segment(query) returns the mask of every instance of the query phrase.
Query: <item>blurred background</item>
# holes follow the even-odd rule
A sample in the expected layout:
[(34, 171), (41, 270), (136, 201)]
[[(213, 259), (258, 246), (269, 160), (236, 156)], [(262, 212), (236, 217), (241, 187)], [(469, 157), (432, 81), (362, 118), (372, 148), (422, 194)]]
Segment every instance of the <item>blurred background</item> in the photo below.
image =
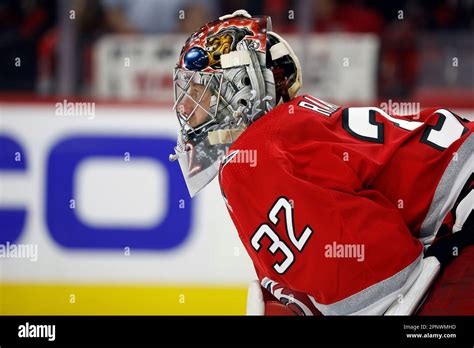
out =
[(253, 15), (265, 14), (272, 16), (273, 30), (289, 41), (302, 63), (304, 87), (302, 91), (341, 105), (393, 105), (402, 110), (405, 105), (448, 107), (471, 118), (474, 112), (474, 0), (353, 1), (329, 0), (0, 0), (0, 247), (0, 314), (241, 314), (245, 312), (246, 286), (255, 276), (251, 263), (227, 214), (216, 181), (195, 199), (189, 198), (177, 164), (168, 162), (168, 155), (173, 150), (178, 123), (172, 111), (172, 70), (186, 38), (206, 22), (239, 9), (245, 9)]
[[(474, 1), (470, 0), (422, 0), (382, 2), (373, 0), (348, 1), (342, 0), (235, 0), (231, 1), (213, 0), (137, 0), (1, 0), (0, 5), (0, 45), (2, 53), (0, 64), (0, 90), (6, 92), (27, 92), (42, 95), (73, 95), (135, 99), (165, 99), (169, 95), (161, 89), (171, 89), (169, 69), (173, 67), (177, 51), (183, 42), (179, 39), (166, 40), (166, 36), (180, 34), (185, 38), (204, 23), (243, 7), (253, 14), (267, 14), (272, 17), (274, 30), (299, 43), (295, 48), (304, 64), (307, 91), (315, 94), (318, 86), (325, 90), (331, 86), (320, 86), (330, 63), (331, 52), (345, 46), (348, 55), (357, 43), (349, 39), (325, 44), (326, 48), (313, 48), (312, 42), (326, 38), (328, 34), (344, 34), (372, 38), (366, 45), (371, 51), (368, 58), (373, 73), (370, 96), (388, 98), (416, 97), (425, 92), (442, 87), (464, 91), (472, 87), (473, 59)], [(122, 76), (127, 73), (108, 66), (119, 62), (123, 67), (123, 58), (128, 55), (143, 67), (130, 76)], [(12, 64), (17, 56), (22, 58), (21, 69)], [(458, 58), (458, 69), (450, 69), (454, 57)], [(121, 43), (119, 36), (126, 36)], [(331, 97), (338, 99), (335, 92)], [(339, 77), (331, 75), (332, 80)]]

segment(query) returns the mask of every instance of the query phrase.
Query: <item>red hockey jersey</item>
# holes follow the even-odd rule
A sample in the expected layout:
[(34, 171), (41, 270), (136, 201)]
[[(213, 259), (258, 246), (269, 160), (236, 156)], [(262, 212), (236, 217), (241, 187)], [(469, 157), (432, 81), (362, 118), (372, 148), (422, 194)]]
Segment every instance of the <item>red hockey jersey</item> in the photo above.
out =
[(380, 314), (410, 286), (419, 274), (424, 243), (430, 243), (454, 203), (456, 197), (473, 171), (474, 125), (446, 109), (430, 109), (409, 117), (392, 116), (377, 107), (343, 108), (306, 95), (279, 106), (252, 124), (234, 143), (221, 163), (219, 181), (229, 212), (241, 239), (254, 264), (259, 280), (270, 279), (296, 291), (306, 293), (316, 307), (324, 314)]

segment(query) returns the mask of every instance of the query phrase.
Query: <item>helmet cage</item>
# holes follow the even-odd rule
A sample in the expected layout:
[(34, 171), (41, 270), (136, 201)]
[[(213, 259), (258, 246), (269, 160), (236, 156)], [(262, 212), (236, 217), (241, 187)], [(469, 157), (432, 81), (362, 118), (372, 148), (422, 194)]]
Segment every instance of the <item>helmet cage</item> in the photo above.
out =
[[(218, 121), (218, 113), (221, 100), (225, 102), (222, 97), (221, 92), (223, 77), (223, 73), (219, 72), (211, 72), (191, 71), (177, 67), (174, 70), (173, 80), (174, 90), (174, 100), (173, 111), (174, 109), (181, 127), (182, 134), (188, 136), (201, 130), (207, 126)], [(194, 126), (189, 122), (199, 108), (207, 114), (208, 119), (202, 123)], [(191, 112), (187, 114), (180, 108), (180, 104), (185, 96), (194, 104)], [(198, 84), (204, 87), (201, 93), (197, 98), (190, 94), (189, 89), (192, 83)], [(209, 106), (202, 105), (203, 99), (208, 91), (211, 93), (211, 101)]]

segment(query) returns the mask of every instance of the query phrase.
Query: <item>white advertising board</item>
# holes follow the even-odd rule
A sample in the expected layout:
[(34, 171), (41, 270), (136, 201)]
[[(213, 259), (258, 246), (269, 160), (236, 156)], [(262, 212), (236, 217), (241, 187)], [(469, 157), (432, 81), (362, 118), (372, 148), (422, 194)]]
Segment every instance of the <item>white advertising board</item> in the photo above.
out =
[[(178, 61), (180, 52), (187, 36), (177, 35), (131, 36), (109, 35), (101, 38), (96, 44), (94, 50), (94, 83), (95, 95), (102, 97), (116, 97), (124, 99), (137, 99), (171, 101), (173, 96), (172, 81), (172, 71)], [(303, 69), (303, 84), (305, 92), (338, 102), (345, 101), (366, 103), (376, 98), (379, 41), (376, 36), (369, 34), (332, 34), (315, 34), (302, 38), (296, 35), (284, 35), (301, 61)]]
[[(167, 155), (176, 136), (177, 120), (170, 111), (154, 107), (105, 106), (95, 105), (93, 114), (56, 115), (57, 108), (54, 103), (20, 105), (10, 104), (1, 105), (1, 128), (2, 162), (13, 163), (11, 168), (0, 167), (0, 214), (3, 239), (8, 235), (15, 235), (13, 242), (17, 244), (37, 246), (37, 261), (30, 258), (1, 257), (0, 280), (4, 282), (20, 281), (63, 282), (116, 282), (234, 284), (244, 285), (255, 277), (253, 268), (227, 212), (216, 181), (191, 201), (182, 180), (178, 163), (167, 163)], [(12, 209), (25, 213), (24, 224), (9, 218)], [(66, 189), (72, 192), (71, 198), (59, 206), (55, 203)], [(147, 148), (148, 144), (164, 144), (166, 148), (156, 150)], [(16, 170), (14, 160), (23, 162)]]

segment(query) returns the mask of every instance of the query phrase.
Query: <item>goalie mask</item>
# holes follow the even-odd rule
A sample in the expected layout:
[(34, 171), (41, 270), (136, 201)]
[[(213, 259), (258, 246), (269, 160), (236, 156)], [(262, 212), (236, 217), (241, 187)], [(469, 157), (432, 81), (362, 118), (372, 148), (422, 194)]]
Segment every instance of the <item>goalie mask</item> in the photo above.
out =
[(188, 38), (182, 50), (173, 76), (174, 92), (174, 109), (181, 127), (179, 131), (175, 154), (170, 155), (170, 160), (178, 160), (191, 198), (210, 182), (217, 175), (221, 159), (238, 136), (244, 131), (247, 126), (272, 109), (276, 104), (292, 99), (301, 85), (301, 70), (297, 59), (290, 47), (282, 38), (271, 32), (271, 22), (269, 17), (251, 17), (245, 10), (240, 10), (207, 24)]

